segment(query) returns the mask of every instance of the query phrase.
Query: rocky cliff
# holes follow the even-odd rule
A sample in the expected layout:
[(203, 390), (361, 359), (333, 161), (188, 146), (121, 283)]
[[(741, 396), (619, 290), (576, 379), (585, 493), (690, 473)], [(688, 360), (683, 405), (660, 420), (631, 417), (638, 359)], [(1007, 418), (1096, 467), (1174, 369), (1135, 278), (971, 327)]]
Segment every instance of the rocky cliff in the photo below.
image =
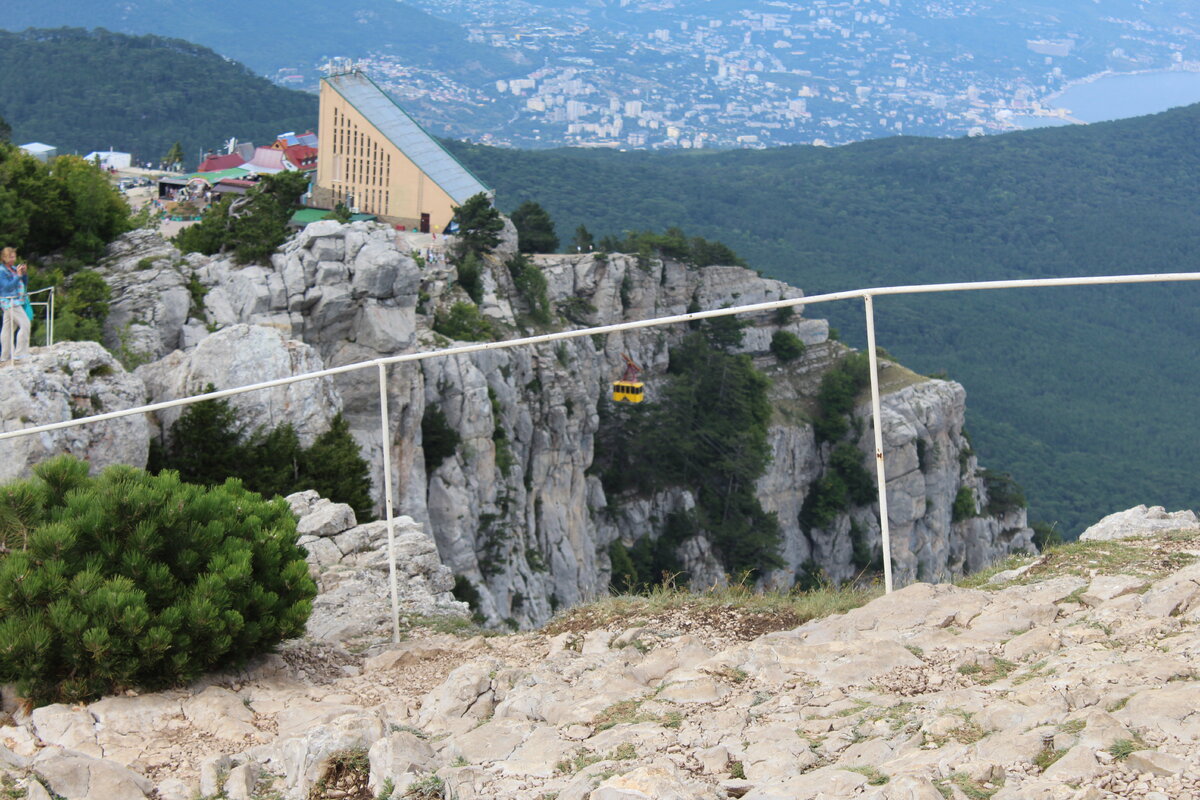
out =
[[(691, 486), (610, 494), (591, 471), (607, 387), (621, 373), (623, 352), (641, 364), (652, 402), (665, 386), (671, 350), (687, 334), (685, 325), (427, 360), (388, 369), (389, 435), (380, 433), (377, 372), (360, 371), (234, 400), (255, 425), (293, 421), (303, 438), (315, 435), (341, 409), (380, 481), (382, 448), (390, 448), (398, 509), (433, 532), (443, 562), (478, 588), (481, 612), (490, 620), (529, 625), (546, 620), (554, 609), (605, 593), (609, 583), (609, 543), (659, 536), (669, 515), (697, 503)], [(419, 251), (385, 226), (316, 222), (285, 244), (268, 265), (239, 267), (222, 257), (183, 256), (152, 234), (135, 231), (113, 245), (101, 269), (114, 289), (106, 343), (143, 364), (135, 370), (152, 402), (199, 392), (210, 382), (222, 388), (414, 350), (435, 350), (453, 344), (431, 326), (456, 303), (472, 304), (455, 265), (437, 244)], [(954, 382), (926, 379), (885, 360), (883, 424), (895, 573), (899, 586), (916, 579), (943, 580), (980, 568), (1003, 554), (1033, 547), (1022, 508), (997, 508), (962, 431), (965, 392)], [(782, 565), (763, 579), (782, 587), (818, 572), (840, 582), (854, 577), (879, 558), (879, 528), (873, 503), (847, 507), (818, 526), (799, 521), (806, 497), (830, 467), (830, 444), (818, 442), (812, 424), (821, 377), (849, 351), (829, 338), (827, 323), (798, 314), (749, 317), (736, 349), (771, 379), (770, 464), (755, 485), (760, 504), (780, 521)], [(670, 259), (588, 254), (536, 257), (555, 327), (595, 325), (803, 295), (799, 290), (738, 267), (691, 268)], [(484, 262), (478, 281), (477, 308), (505, 337), (527, 331), (536, 298), (525, 296), (506, 265), (515, 237), (510, 225), (503, 243)], [(702, 534), (682, 542), (677, 552), (695, 585), (710, 585), (726, 579), (720, 554)], [(438, 408), (462, 439), (453, 454), (427, 469), (421, 423), (429, 408)], [(860, 464), (873, 470), (869, 402), (861, 395), (852, 415)], [(808, 345), (802, 356), (784, 364), (771, 354), (770, 341), (782, 329)], [(153, 422), (159, 431), (172, 421), (166, 416)]]

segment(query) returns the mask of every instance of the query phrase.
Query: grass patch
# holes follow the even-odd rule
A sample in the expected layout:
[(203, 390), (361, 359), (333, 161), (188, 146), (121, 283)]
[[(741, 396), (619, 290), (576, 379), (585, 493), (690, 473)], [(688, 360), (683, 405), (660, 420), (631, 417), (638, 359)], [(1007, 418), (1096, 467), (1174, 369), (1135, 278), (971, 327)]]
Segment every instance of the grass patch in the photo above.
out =
[(597, 763), (602, 760), (601, 756), (591, 751), (581, 747), (574, 755), (566, 759), (561, 760), (555, 764), (555, 769), (556, 773), (566, 775), (572, 775), (576, 774), (592, 764)]
[(1033, 665), (1025, 672), (1014, 677), (1012, 683), (1015, 687), (1033, 679), (1049, 677), (1057, 674), (1056, 668), (1047, 668), (1047, 661), (1043, 660)]
[(1035, 758), (1034, 762), (1040, 771), (1044, 771), (1066, 754), (1067, 749), (1055, 749), (1051, 746), (1042, 749)]
[(400, 628), (403, 633), (410, 633), (417, 630), (430, 631), (436, 633), (453, 635), (462, 638), (472, 638), (476, 636), (496, 636), (496, 632), (483, 629), (470, 618), (449, 614), (440, 615), (402, 615), (400, 619)]
[(952, 787), (956, 787), (971, 800), (988, 800), (1002, 788), (1003, 782), (999, 785), (991, 788), (986, 788), (965, 773), (955, 772), (948, 777), (935, 780), (935, 786), (943, 797), (949, 799), (953, 797)]
[(732, 761), (730, 764), (730, 768), (729, 773), (731, 778), (744, 780), (746, 777), (743, 761)]
[(1060, 723), (1057, 727), (1061, 732), (1073, 735), (1080, 733), (1086, 728), (1086, 722), (1081, 719), (1076, 719)]
[(989, 663), (985, 664), (972, 663), (960, 665), (957, 669), (958, 673), (965, 676), (975, 676), (975, 680), (981, 684), (989, 684), (1006, 677), (1017, 667), (1016, 663), (999, 657), (993, 657)]
[(847, 771), (855, 772), (868, 778), (868, 785), (883, 785), (889, 782), (890, 777), (872, 766), (857, 766), (853, 767), (846, 767)]
[[(960, 580), (957, 585), (966, 588), (996, 589), (1011, 585), (1023, 585), (1063, 576), (1075, 576), (1088, 578), (1097, 573), (1131, 575), (1153, 581), (1171, 574), (1196, 561), (1196, 555), (1173, 548), (1178, 544), (1200, 544), (1200, 531), (1176, 531), (1159, 536), (1134, 538), (1118, 541), (1068, 542), (1047, 548), (1041, 557), (1011, 556), (991, 567)], [(1032, 563), (1031, 568), (1021, 576), (1001, 586), (989, 586), (988, 582), (996, 573)], [(1078, 597), (1073, 593), (1059, 602), (1077, 601)]]
[(682, 714), (676, 710), (662, 714), (653, 714), (642, 710), (643, 700), (626, 700), (614, 704), (603, 710), (593, 719), (592, 723), (597, 732), (603, 731), (622, 724), (633, 724), (645, 722), (656, 723), (668, 728), (679, 728), (682, 724)]
[(806, 592), (757, 592), (743, 584), (694, 593), (665, 582), (655, 587), (645, 594), (622, 594), (609, 597), (563, 611), (550, 620), (542, 629), (547, 635), (594, 630), (614, 625), (624, 628), (664, 621), (668, 617), (684, 614), (704, 624), (706, 629), (737, 641), (746, 641), (768, 632), (792, 629), (808, 621), (842, 613), (864, 605), (882, 593), (880, 587), (863, 588), (848, 586), (838, 588), (825, 586)]
[(1122, 738), (1117, 740), (1106, 750), (1118, 761), (1123, 761), (1134, 752), (1142, 748), (1142, 744), (1134, 739)]

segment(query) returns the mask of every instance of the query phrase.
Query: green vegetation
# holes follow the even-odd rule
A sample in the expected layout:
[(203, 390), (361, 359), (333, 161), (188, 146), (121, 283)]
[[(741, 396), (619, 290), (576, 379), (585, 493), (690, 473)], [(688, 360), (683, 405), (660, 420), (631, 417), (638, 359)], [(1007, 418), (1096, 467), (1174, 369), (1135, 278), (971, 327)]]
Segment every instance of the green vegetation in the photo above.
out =
[(978, 508), (974, 492), (970, 487), (962, 486), (957, 491), (952, 507), (952, 522), (961, 522), (979, 516)]
[[(239, 421), (236, 409), (225, 398), (192, 404), (171, 427), (165, 443), (152, 442), (148, 469), (155, 473), (165, 469), (177, 471), (183, 481), (208, 486), (220, 485), (230, 478), (237, 478), (250, 490), (269, 497), (313, 488), (329, 500), (350, 504), (360, 522), (373, 519), (369, 469), (349, 431), (348, 424), (340, 413), (333, 418), (329, 430), (319, 435), (310, 447), (302, 448), (294, 428), (288, 423), (269, 431), (260, 430), (250, 431)], [(214, 391), (210, 383), (204, 391)]]
[(200, 252), (208, 255), (231, 250), (238, 263), (264, 262), (288, 236), (288, 223), (300, 197), (308, 188), (308, 179), (302, 172), (286, 171), (277, 174), (264, 176), (260, 183), (241, 198), (223, 200), (206, 212), (198, 224), (183, 229), (173, 240), (183, 252)]
[(657, 234), (650, 231), (640, 231), (626, 232), (623, 238), (604, 236), (600, 242), (600, 250), (611, 252), (635, 253), (645, 259), (653, 256), (671, 258), (695, 268), (717, 265), (732, 266), (747, 266), (734, 251), (719, 241), (708, 241), (700, 237), (688, 238), (679, 227), (667, 227), (665, 233)]
[(455, 454), (462, 439), (457, 430), (450, 426), (442, 409), (433, 405), (426, 405), (421, 424), (423, 450), (426, 475), (432, 474), (445, 460)]
[(490, 198), (485, 193), (479, 193), (467, 199), (462, 206), (453, 206), (453, 223), (457, 223), (458, 228), (455, 238), (456, 255), (461, 258), (470, 252), (479, 255), (492, 251), (500, 240), (499, 234), (505, 227), (499, 213), (492, 205)]
[(464, 341), (488, 341), (498, 338), (498, 332), (494, 323), (482, 315), (476, 305), (464, 302), (455, 302), (447, 313), (436, 313), (432, 326), (433, 330), (449, 338)]
[(16, 549), (0, 558), (0, 681), (16, 683), (20, 692), (38, 703), (83, 701), (135, 687), (153, 689), (186, 683), (209, 671), (235, 665), (303, 632), (316, 591), (295, 535), (295, 520), (284, 500), (265, 501), (233, 479), (210, 489), (181, 482), (176, 472), (155, 475), (129, 467), (110, 467), (92, 479), (87, 464), (63, 455), (35, 467), (35, 478), (0, 487), (0, 535)]
[(130, 227), (128, 206), (103, 172), (76, 156), (60, 156), (49, 166), (9, 145), (0, 144), (0, 241), (26, 255), (43, 256), (61, 252), (76, 262), (97, 258), (105, 244)]
[(551, 322), (550, 303), (548, 297), (548, 283), (542, 271), (525, 256), (519, 253), (513, 257), (506, 263), (518, 293), (528, 309), (528, 318), (537, 325), (547, 325)]
[(753, 483), (769, 463), (770, 452), (765, 433), (772, 412), (766, 395), (768, 383), (746, 355), (731, 355), (713, 347), (699, 331), (671, 350), (668, 378), (656, 401), (629, 407), (602, 401), (593, 464), (610, 495), (628, 491), (646, 493), (672, 486), (684, 486), (696, 493), (697, 505), (692, 513), (672, 515), (657, 542), (642, 536), (631, 555), (640, 584), (656, 584), (662, 571), (678, 571), (671, 552), (683, 541), (697, 534), (706, 533), (730, 574), (756, 573), (781, 563), (777, 553), (780, 532), (775, 516), (764, 512), (753, 491)]
[[(754, 266), (814, 293), (861, 287), (950, 281), (1160, 272), (1186, 269), (1200, 251), (1200, 152), (1194, 147), (1200, 104), (1138, 119), (956, 140), (895, 137), (833, 148), (791, 147), (759, 151), (665, 153), (582, 150), (516, 151), (453, 143), (454, 152), (514, 205), (536, 188), (537, 199), (565, 231), (583, 222), (600, 234), (676, 225), (726, 242)], [(877, 299), (878, 342), (924, 375), (944, 370), (967, 387), (971, 430), (982, 462), (1011, 476), (1028, 490), (1032, 519), (1057, 523), (1071, 537), (1104, 514), (1149, 501), (1173, 508), (1200, 507), (1200, 451), (1187, 445), (1197, 423), (1190, 411), (1200, 383), (1189, 357), (1200, 334), (1200, 306), (1189, 284), (957, 293)], [(861, 302), (824, 304), (819, 309), (856, 347), (865, 344)]]
[(527, 201), (518, 206), (509, 216), (518, 232), (518, 250), (522, 253), (552, 253), (557, 250), (559, 243), (552, 220), (546, 211), (535, 201)]
[(783, 330), (778, 330), (773, 334), (770, 346), (770, 351), (779, 361), (784, 363), (792, 361), (802, 356), (806, 349), (804, 342), (791, 332)]
[[(33, 29), (17, 33), (0, 31), (0, 47), (7, 55), (0, 67), (0, 103), (18, 142), (42, 141), (56, 146), (60, 153), (87, 152), (110, 144), (132, 153), (139, 162), (162, 160), (174, 143), (180, 143), (185, 164), (193, 168), (199, 151), (216, 147), (230, 136), (269, 145), (280, 131), (312, 129), (317, 123), (317, 97), (279, 87), (206, 48), (177, 39), (154, 36), (133, 37), (100, 29), (89, 32), (77, 27), (53, 30)], [(187, 13), (189, 33), (195, 33), (195, 17)], [(177, 19), (158, 30), (180, 30)], [(72, 22), (93, 11), (94, 4), (87, 5)], [(254, 49), (262, 46), (263, 37), (251, 37)], [(5, 27), (21, 28), (9, 16)], [(111, 26), (113, 17), (92, 24)], [(140, 11), (138, 17), (156, 12), (149, 7)], [(30, 24), (44, 24), (45, 12)]]

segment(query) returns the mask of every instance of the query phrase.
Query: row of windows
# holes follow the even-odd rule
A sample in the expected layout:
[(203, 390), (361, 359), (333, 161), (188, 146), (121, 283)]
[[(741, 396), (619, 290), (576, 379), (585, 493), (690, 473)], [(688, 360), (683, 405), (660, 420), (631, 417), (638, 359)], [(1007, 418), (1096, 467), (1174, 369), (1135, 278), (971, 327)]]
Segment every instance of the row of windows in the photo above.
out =
[(387, 213), (390, 198), (391, 154), (382, 148), (370, 137), (359, 131), (358, 127), (344, 114), (333, 108), (332, 152), (334, 156), (333, 181), (352, 185), (334, 191), (338, 200), (344, 201), (347, 194), (354, 194), (354, 205), (367, 213)]

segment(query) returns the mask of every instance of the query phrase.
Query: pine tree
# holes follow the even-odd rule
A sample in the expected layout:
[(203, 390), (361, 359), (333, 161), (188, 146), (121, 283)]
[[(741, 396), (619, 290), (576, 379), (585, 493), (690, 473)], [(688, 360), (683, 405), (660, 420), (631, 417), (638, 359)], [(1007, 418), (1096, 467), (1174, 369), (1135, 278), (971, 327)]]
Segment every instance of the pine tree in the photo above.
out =
[(12, 682), (35, 703), (84, 701), (130, 688), (156, 689), (191, 682), (205, 672), (233, 666), (303, 633), (316, 589), (296, 539), (294, 516), (283, 500), (267, 502), (232, 480), (211, 489), (183, 483), (173, 470), (154, 476), (131, 467), (115, 466), (92, 478), (86, 463), (63, 455), (37, 466), (34, 479), (0, 488), (0, 504), (29, 528), (26, 546), (0, 559), (0, 682)]
[(518, 250), (522, 253), (552, 253), (557, 250), (559, 241), (555, 231), (554, 224), (548, 213), (537, 202), (525, 201), (511, 215), (511, 219), (518, 232)]
[(329, 430), (319, 436), (312, 446), (305, 450), (300, 457), (300, 472), (297, 482), (298, 488), (310, 488), (315, 490), (323, 497), (351, 505), (359, 522), (373, 519), (374, 504), (371, 498), (369, 466), (360, 454), (358, 445), (349, 432), (349, 427), (342, 414), (338, 413), (333, 419)]
[(456, 248), (459, 257), (472, 253), (480, 254), (491, 251), (500, 241), (498, 233), (504, 229), (504, 223), (499, 213), (492, 205), (491, 199), (482, 192), (467, 199), (462, 206), (453, 206), (453, 221), (458, 225)]

